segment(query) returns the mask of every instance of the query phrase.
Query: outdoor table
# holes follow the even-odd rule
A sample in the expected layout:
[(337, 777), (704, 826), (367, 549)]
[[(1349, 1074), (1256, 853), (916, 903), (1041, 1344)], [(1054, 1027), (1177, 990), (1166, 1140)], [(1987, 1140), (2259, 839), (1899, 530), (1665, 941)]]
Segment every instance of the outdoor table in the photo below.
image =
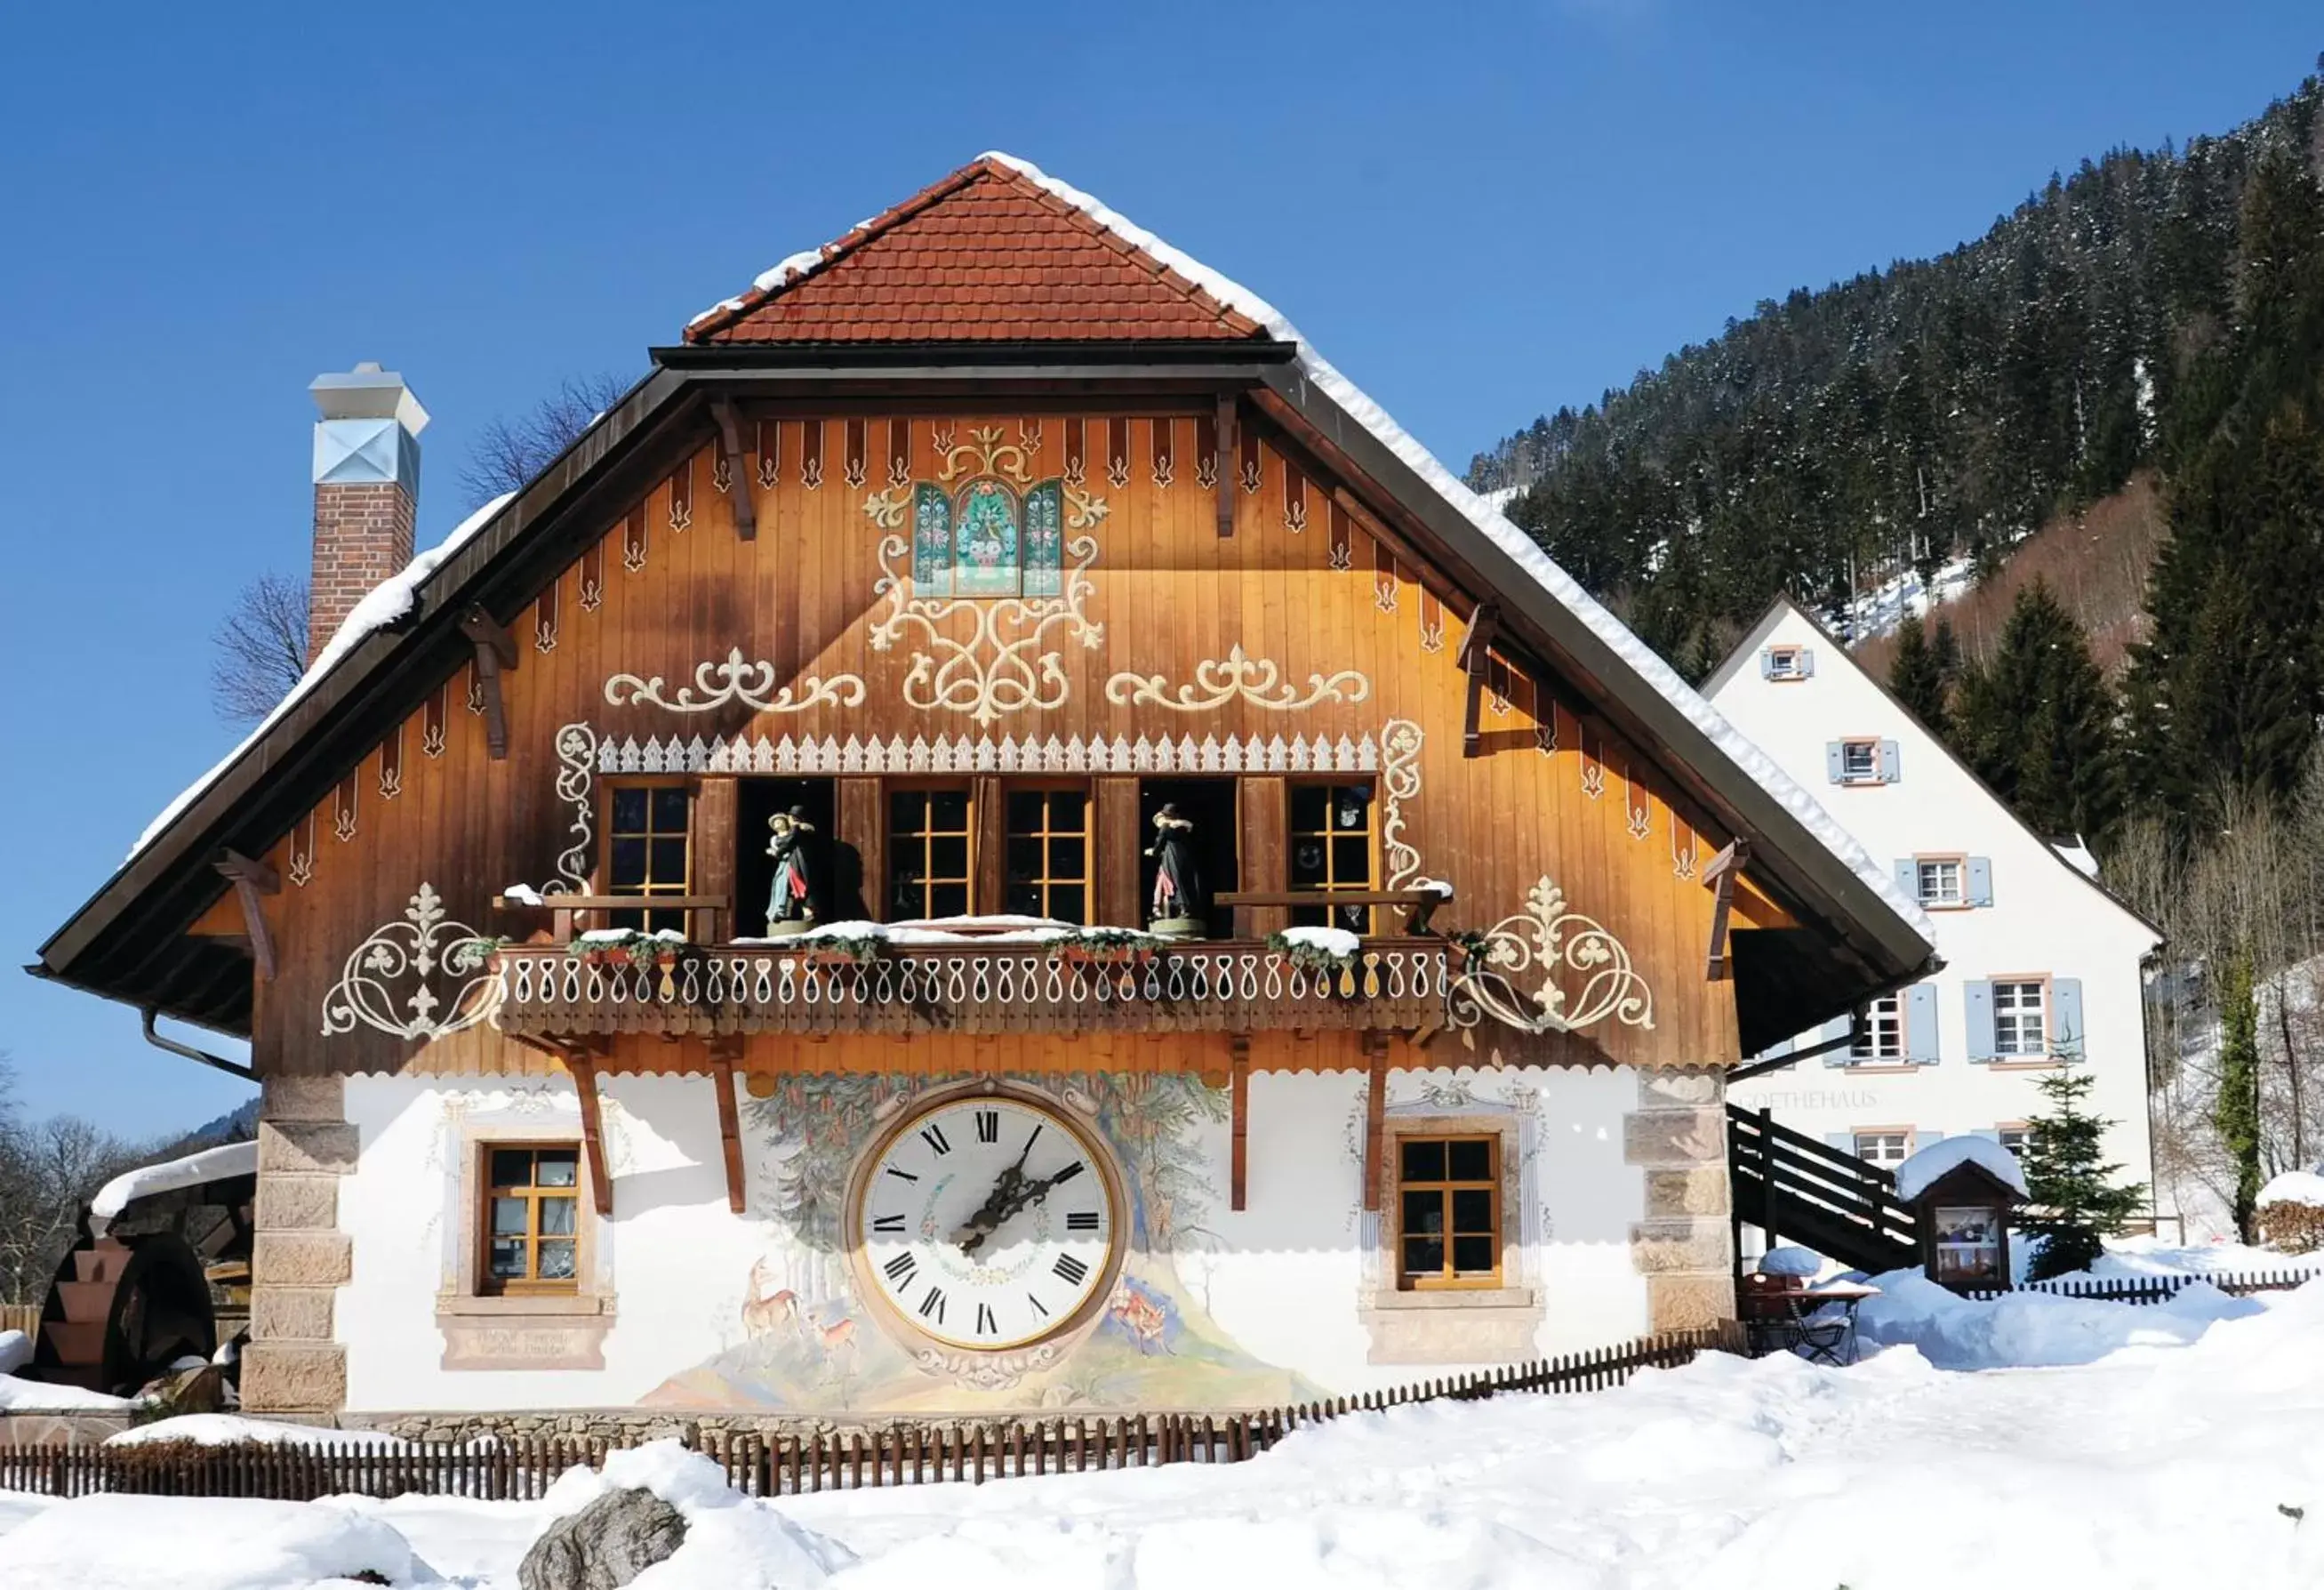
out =
[[(1784, 1295), (1790, 1303), (1797, 1333), (1796, 1345), (1810, 1361), (1841, 1365), (1855, 1362), (1858, 1355), (1856, 1312), (1865, 1299), (1881, 1295), (1878, 1288), (1855, 1282), (1836, 1280)], [(1837, 1308), (1836, 1316), (1826, 1310)]]

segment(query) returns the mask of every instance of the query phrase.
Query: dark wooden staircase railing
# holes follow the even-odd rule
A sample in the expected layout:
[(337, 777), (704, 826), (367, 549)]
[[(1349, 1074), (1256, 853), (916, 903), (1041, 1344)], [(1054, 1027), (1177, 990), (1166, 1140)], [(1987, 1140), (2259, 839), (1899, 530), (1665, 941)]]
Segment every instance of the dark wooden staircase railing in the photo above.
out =
[(1729, 1105), (1728, 1156), (1734, 1221), (1761, 1226), (1771, 1246), (1783, 1242), (1804, 1246), (1850, 1267), (1873, 1273), (1917, 1265), (1918, 1253), (1914, 1213), (1895, 1196), (1893, 1174), (1806, 1134), (1778, 1125), (1768, 1110), (1751, 1111)]

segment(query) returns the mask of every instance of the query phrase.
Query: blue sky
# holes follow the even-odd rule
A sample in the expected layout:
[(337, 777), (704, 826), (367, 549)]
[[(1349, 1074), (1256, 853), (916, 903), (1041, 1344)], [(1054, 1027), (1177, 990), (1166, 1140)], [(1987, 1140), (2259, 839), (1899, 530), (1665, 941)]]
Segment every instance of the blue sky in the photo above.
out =
[[(3, 26), (9, 75), (0, 103), (0, 499), (1, 831), (10, 837), (0, 934), (17, 964), (104, 878), (152, 814), (233, 742), (208, 707), (208, 634), (237, 587), (263, 570), (305, 570), (311, 376), (370, 357), (404, 373), (430, 410), (420, 514), (423, 545), (463, 514), (456, 477), (477, 427), (581, 372), (634, 375), (694, 311), (991, 146), (1037, 161), (1268, 297), (1451, 465), (1559, 402), (1583, 402), (1768, 297), (1953, 245), (2086, 153), (2227, 128), (2298, 81), (2324, 43), (2312, 4), (1856, 6), (1591, 0), (1419, 4), (761, 7), (574, 5), (15, 8)], [(0, 968), (0, 1037), (31, 1113), (79, 1112), (125, 1133), (161, 1132), (234, 1106), (242, 1085), (143, 1047), (133, 1012)]]

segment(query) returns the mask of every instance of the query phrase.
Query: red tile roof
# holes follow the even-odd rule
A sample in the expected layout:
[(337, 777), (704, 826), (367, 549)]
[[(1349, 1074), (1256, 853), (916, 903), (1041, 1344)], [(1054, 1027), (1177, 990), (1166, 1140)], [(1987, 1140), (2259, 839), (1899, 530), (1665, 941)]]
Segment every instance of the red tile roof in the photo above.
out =
[(812, 273), (754, 290), (692, 323), (684, 334), (690, 344), (987, 340), (1110, 341), (1250, 338), (1264, 335), (1262, 328), (1005, 163), (987, 159), (975, 162), (825, 246)]

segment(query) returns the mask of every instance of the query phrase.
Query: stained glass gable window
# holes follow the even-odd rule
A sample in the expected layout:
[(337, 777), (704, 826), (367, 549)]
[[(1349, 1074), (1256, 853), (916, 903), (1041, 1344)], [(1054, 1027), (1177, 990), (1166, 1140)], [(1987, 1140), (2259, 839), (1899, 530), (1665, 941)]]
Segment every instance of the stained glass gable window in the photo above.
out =
[(964, 596), (1007, 596), (1019, 595), (1020, 585), (1019, 506), (1014, 493), (1001, 481), (987, 478), (972, 481), (963, 490), (957, 502), (954, 535), (954, 580), (955, 594)]
[(914, 501), (914, 535), (912, 553), (912, 583), (915, 598), (948, 598), (953, 593), (952, 567), (952, 502), (943, 486), (925, 482), (917, 485)]
[(1064, 595), (1062, 567), (1063, 541), (1063, 493), (1061, 481), (1053, 479), (1034, 486), (1026, 495), (1023, 531), (1023, 595), (1027, 597), (1053, 597)]

